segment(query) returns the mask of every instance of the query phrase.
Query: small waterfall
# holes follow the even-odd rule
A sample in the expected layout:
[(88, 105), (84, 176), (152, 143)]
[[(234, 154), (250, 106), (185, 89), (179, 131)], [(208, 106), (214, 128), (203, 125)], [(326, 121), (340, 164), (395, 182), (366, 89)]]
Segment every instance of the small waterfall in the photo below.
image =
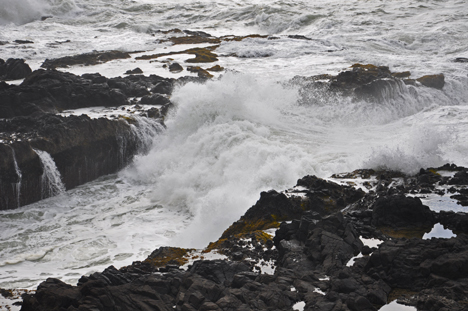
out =
[(20, 207), (20, 194), (21, 190), (22, 174), (17, 163), (16, 157), (14, 149), (10, 146), (12, 153), (13, 160), (15, 171), (18, 177), (18, 182), (13, 184), (12, 183), (13, 189), (13, 190), (16, 194), (16, 197), (17, 207)]
[(147, 154), (150, 150), (152, 146), (154, 138), (160, 133), (164, 131), (164, 127), (156, 120), (148, 118), (136, 117), (135, 119), (137, 122), (137, 126), (133, 125), (132, 126), (133, 133), (138, 144), (138, 153)]
[[(135, 124), (129, 123), (132, 131), (131, 135), (130, 140), (136, 143), (137, 154), (147, 154), (150, 150), (152, 146), (154, 138), (159, 134), (165, 130), (164, 126), (157, 120), (152, 119), (144, 117), (134, 116)], [(129, 146), (128, 140), (129, 138), (122, 135), (116, 137), (120, 148), (119, 160), (121, 168), (128, 164), (128, 159), (133, 157), (128, 154), (129, 152), (128, 148)]]
[(33, 149), (39, 157), (43, 168), (42, 180), (41, 189), (41, 199), (42, 199), (58, 195), (59, 194), (65, 192), (65, 187), (61, 179), (61, 175), (57, 168), (55, 163), (51, 156), (48, 152), (40, 150)]

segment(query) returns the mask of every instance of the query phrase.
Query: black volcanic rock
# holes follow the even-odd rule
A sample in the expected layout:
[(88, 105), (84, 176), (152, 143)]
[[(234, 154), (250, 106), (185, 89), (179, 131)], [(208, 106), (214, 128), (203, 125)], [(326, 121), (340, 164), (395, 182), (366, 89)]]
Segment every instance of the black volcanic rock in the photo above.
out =
[(445, 78), (443, 74), (438, 74), (436, 75), (427, 75), (419, 78), (416, 80), (422, 84), (422, 85), (433, 88), (439, 89), (443, 89), (443, 88), (445, 84)]
[(27, 65), (23, 59), (17, 59), (9, 58), (6, 62), (0, 59), (0, 80), (13, 80), (22, 79), (28, 76), (32, 72), (31, 68)]
[[(372, 222), (374, 211), (357, 209), (350, 204), (345, 212), (313, 208), (299, 213), (297, 196), (270, 191), (262, 194), (260, 199), (242, 218), (245, 232), (226, 230), (221, 239), (194, 257), (195, 261), (184, 270), (179, 268), (193, 250), (164, 247), (155, 250), (144, 262), (136, 262), (119, 270), (111, 266), (102, 272), (81, 278), (77, 286), (70, 286), (54, 279), (49, 279), (41, 284), (35, 294), (24, 296), (23, 311), (36, 310), (200, 310), (291, 310), (295, 302), (304, 301), (306, 310), (353, 311), (377, 310), (391, 300), (417, 307), (417, 310), (466, 310), (466, 298), (468, 294), (468, 235), (460, 232), (468, 228), (467, 216), (463, 213), (443, 212), (433, 215), (434, 219), (459, 232), (458, 236), (448, 239), (433, 238), (429, 240), (386, 237)], [(373, 199), (379, 222), (388, 215), (378, 210), (399, 206), (390, 213), (387, 221), (394, 220), (398, 226), (416, 225), (407, 219), (415, 209), (426, 215), (426, 209), (415, 199), (397, 195)], [(303, 202), (318, 202), (326, 193), (336, 200), (338, 193), (343, 197), (343, 202), (353, 202), (356, 198), (348, 186), (342, 186), (311, 176), (305, 176), (300, 182), (304, 188), (297, 189), (308, 193)], [(282, 222), (274, 237), (274, 244), (261, 229), (272, 214), (298, 218), (288, 222)], [(360, 236), (381, 238), (382, 242), (377, 248), (364, 247)], [(274, 274), (263, 273), (257, 265), (269, 259), (274, 263)], [(207, 260), (202, 258), (214, 250), (226, 255), (228, 259)], [(430, 170), (423, 170), (419, 176), (425, 175)], [(379, 196), (370, 191), (367, 196)], [(425, 221), (419, 220), (419, 225), (426, 225)], [(411, 182), (419, 182), (416, 176)], [(315, 191), (317, 199), (311, 199)], [(390, 186), (382, 183), (383, 188)]]
[[(14, 208), (37, 201), (44, 197), (41, 184), (42, 168), (37, 155), (31, 148), (47, 151), (54, 160), (61, 175), (66, 188), (69, 189), (103, 175), (115, 172), (129, 162), (135, 153), (144, 150), (148, 147), (127, 122), (138, 126), (138, 121), (132, 118), (122, 119), (91, 119), (86, 116), (61, 117), (50, 114), (65, 110), (98, 106), (114, 107), (129, 103), (128, 97), (151, 95), (150, 89), (164, 84), (166, 93), (172, 90), (173, 80), (152, 75), (148, 77), (142, 76), (133, 76), (109, 79), (97, 73), (80, 76), (60, 71), (39, 69), (33, 72), (19, 86), (0, 83), (0, 137), (6, 144), (0, 143), (0, 152), (3, 156), (0, 171), (0, 209)], [(147, 112), (142, 111), (139, 115), (157, 119), (152, 122), (155, 131), (160, 130), (165, 115), (172, 103), (162, 95), (154, 94), (152, 97), (164, 105), (162, 110), (155, 109)], [(22, 176), (15, 169), (15, 158)]]
[(463, 170), (459, 171), (448, 181), (449, 186), (450, 185), (468, 185), (468, 173), (466, 169)]
[[(4, 135), (15, 135), (16, 139), (11, 145), (0, 144), (0, 154), (2, 155), (0, 163), (0, 209), (8, 209), (31, 203), (43, 199), (42, 178), (43, 170), (38, 156), (33, 149), (37, 149), (48, 152), (54, 160), (66, 188), (70, 189), (101, 176), (115, 172), (125, 166), (141, 148), (144, 144), (125, 120), (91, 119), (87, 115), (64, 117), (48, 114), (32, 117), (18, 117), (0, 122), (0, 132)], [(14, 164), (15, 160), (22, 175), (20, 179)], [(18, 191), (10, 184), (18, 184), (20, 195), (18, 203)], [(153, 126), (157, 127), (159, 123), (155, 122)]]
[(141, 104), (144, 105), (159, 105), (163, 106), (170, 103), (170, 100), (166, 97), (162, 95), (158, 94), (154, 94), (152, 95), (147, 95), (142, 97), (140, 101)]
[(141, 74), (144, 72), (138, 67), (132, 70), (128, 70), (124, 73), (130, 75), (137, 74)]
[(72, 56), (68, 56), (54, 59), (46, 59), (41, 66), (43, 68), (50, 69), (61, 68), (59, 67), (66, 68), (75, 65), (86, 65), (84, 66), (94, 65), (107, 62), (112, 60), (119, 59), (124, 59), (131, 58), (130, 54), (126, 52), (118, 51), (103, 51), (99, 52), (95, 51), (97, 52), (86, 53)]
[(178, 63), (173, 63), (169, 65), (169, 71), (174, 72), (172, 73), (177, 73), (183, 71), (183, 67)]
[(434, 218), (433, 214), (428, 207), (422, 204), (420, 199), (418, 198), (405, 197), (404, 195), (392, 195), (388, 196), (385, 196), (378, 198), (373, 207), (372, 223), (376, 226), (384, 226), (397, 228), (414, 227), (423, 228), (432, 227), (434, 224)]
[(27, 77), (20, 86), (11, 87), (0, 92), (0, 118), (11, 118), (17, 116), (25, 116), (39, 113), (50, 112), (54, 113), (58, 111), (96, 106), (117, 106), (127, 104), (127, 98), (117, 89), (112, 89), (106, 84), (92, 84), (87, 80), (75, 75), (51, 70), (46, 71), (41, 69), (34, 72)]
[[(17, 116), (24, 116), (43, 113), (53, 113), (65, 110), (97, 106), (114, 107), (128, 104), (128, 97), (140, 97), (152, 95), (149, 89), (166, 94), (172, 92), (173, 80), (152, 75), (148, 77), (138, 75), (108, 79), (98, 74), (86, 74), (80, 77), (70, 73), (41, 69), (35, 71), (26, 78), (20, 86), (8, 86), (0, 87), (0, 118), (11, 118)], [(168, 104), (169, 100), (164, 97), (164, 102), (158, 101), (160, 105)], [(161, 95), (153, 95), (161, 97)]]

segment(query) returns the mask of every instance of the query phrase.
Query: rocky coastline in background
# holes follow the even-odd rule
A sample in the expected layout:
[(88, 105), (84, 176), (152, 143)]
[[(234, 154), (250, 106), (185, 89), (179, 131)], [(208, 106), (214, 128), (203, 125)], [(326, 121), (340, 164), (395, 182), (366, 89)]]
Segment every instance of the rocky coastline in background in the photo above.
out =
[[(164, 128), (164, 118), (171, 106), (170, 97), (174, 86), (190, 82), (202, 83), (214, 77), (210, 72), (224, 72), (224, 68), (218, 65), (207, 68), (188, 66), (186, 70), (198, 76), (185, 76), (178, 79), (165, 78), (155, 75), (145, 76), (140, 68), (126, 71), (124, 77), (107, 78), (98, 73), (78, 75), (56, 70), (77, 65), (90, 66), (118, 59), (126, 59), (131, 57), (130, 53), (115, 51), (105, 51), (45, 60), (40, 69), (34, 71), (21, 59), (0, 60), (0, 197), (0, 210), (17, 208), (51, 196), (56, 193), (44, 178), (44, 166), (36, 150), (47, 152), (54, 161), (66, 189), (70, 189), (104, 175), (116, 172), (131, 162), (134, 155), (149, 147), (135, 129), (143, 126), (140, 119), (133, 116), (156, 119), (161, 126), (152, 125), (154, 133)], [(421, 86), (442, 89), (445, 83), (444, 74), (429, 75), (416, 79), (410, 79), (411, 72), (392, 72), (385, 66), (355, 64), (337, 75), (322, 75), (307, 77), (295, 77), (288, 83), (301, 86), (300, 94), (304, 102), (312, 100), (308, 89), (323, 89), (327, 92), (360, 100), (380, 101), (393, 96), (400, 96), (399, 92), (403, 84), (415, 87)], [(262, 37), (258, 35), (215, 37), (203, 32), (181, 31), (176, 29), (166, 32), (179, 35), (167, 39), (174, 44), (216, 44), (203, 48), (195, 48), (169, 53), (137, 56), (135, 60), (152, 62), (157, 58), (179, 54), (196, 55), (186, 60), (187, 64), (216, 62), (220, 56), (214, 53), (220, 42)], [(90, 118), (85, 115), (77, 116), (56, 115), (61, 112), (91, 107), (110, 107), (114, 109), (106, 118)], [(172, 72), (179, 72), (185, 69), (179, 63), (169, 62), (162, 65)], [(4, 81), (24, 79), (20, 85), (11, 85)], [(121, 114), (118, 108), (132, 112), (131, 116)], [(299, 40), (309, 40), (299, 35), (293, 38)]]
[[(468, 214), (452, 212), (433, 212), (418, 198), (430, 195), (449, 196), (463, 206), (468, 206), (468, 169), (451, 164), (436, 168), (423, 169), (414, 176), (406, 176), (398, 172), (363, 170), (333, 176), (329, 181), (309, 175), (299, 179), (296, 186), (280, 193), (274, 190), (261, 193), (259, 200), (215, 242), (200, 250), (163, 247), (154, 251), (147, 259), (119, 269), (111, 266), (102, 272), (82, 277), (75, 287), (51, 278), (40, 284), (35, 294), (23, 294), (22, 310), (201, 310), (351, 310), (377, 310), (392, 300), (424, 310), (467, 310), (468, 303)], [(23, 59), (0, 60), (0, 106), (0, 209), (13, 209), (55, 194), (44, 189), (45, 168), (40, 156), (41, 152), (47, 152), (55, 164), (65, 188), (69, 189), (123, 168), (139, 153), (150, 147), (137, 130), (148, 125), (154, 133), (164, 130), (164, 118), (172, 106), (170, 96), (175, 85), (193, 81), (202, 83), (214, 76), (209, 72), (224, 71), (219, 65), (208, 68), (188, 65), (185, 69), (199, 76), (175, 79), (143, 75), (141, 69), (128, 70), (125, 77), (108, 78), (96, 73), (79, 76), (56, 69), (76, 65), (91, 65), (131, 57), (129, 53), (111, 51), (90, 53), (45, 61), (41, 69), (32, 71)], [(445, 83), (443, 73), (410, 79), (410, 72), (392, 72), (385, 66), (356, 64), (335, 76), (294, 77), (289, 83), (301, 86), (302, 100), (308, 100), (306, 89), (317, 88), (359, 100), (383, 100), (385, 96), (397, 96), (402, 85), (443, 89)], [(231, 36), (217, 38), (203, 32), (172, 30), (177, 36), (167, 39), (174, 44), (214, 44), (206, 48), (194, 48), (172, 54), (196, 55), (186, 63), (211, 63), (219, 60), (215, 50), (220, 42), (258, 36), (237, 37)], [(65, 115), (66, 111), (97, 106), (110, 108), (111, 112), (104, 118), (91, 118), (86, 115)], [(437, 223), (454, 232), (455, 237), (422, 239)], [(164, 64), (172, 73), (184, 70), (183, 66), (175, 62)], [(172, 53), (139, 56), (139, 60), (150, 61)], [(4, 81), (24, 79), (18, 86)], [(380, 241), (378, 246), (366, 245), (365, 241)], [(302, 36), (295, 36), (296, 40), (309, 40)], [(1, 290), (1, 295), (8, 296), (8, 290)]]

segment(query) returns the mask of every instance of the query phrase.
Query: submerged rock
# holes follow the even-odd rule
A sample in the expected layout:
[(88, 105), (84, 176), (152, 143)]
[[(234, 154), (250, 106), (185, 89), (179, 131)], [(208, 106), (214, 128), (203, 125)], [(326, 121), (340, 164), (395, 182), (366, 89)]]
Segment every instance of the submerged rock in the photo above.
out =
[(68, 56), (54, 59), (46, 59), (41, 66), (42, 68), (51, 69), (60, 68), (58, 67), (66, 68), (70, 66), (79, 65), (86, 65), (84, 66), (94, 65), (107, 62), (112, 60), (119, 59), (126, 59), (131, 58), (130, 54), (126, 52), (118, 51), (104, 51), (100, 52), (94, 52), (81, 54), (72, 56)]
[(410, 71), (400, 72), (391, 72), (388, 66), (378, 66), (370, 64), (357, 64), (352, 65), (350, 69), (341, 72), (335, 76), (325, 74), (309, 77), (296, 77), (291, 80), (291, 83), (300, 85), (301, 101), (307, 103), (319, 101), (310, 91), (323, 91), (328, 98), (335, 93), (346, 96), (350, 96), (354, 100), (363, 100), (371, 102), (384, 102), (390, 100), (399, 99), (407, 92), (414, 93), (413, 87), (420, 87), (421, 85), (438, 89), (442, 89), (445, 83), (445, 79), (443, 74), (424, 76), (418, 79), (409, 79)]
[(428, 206), (423, 205), (419, 198), (413, 198), (402, 195), (394, 195), (390, 196), (382, 196), (377, 199), (373, 207), (372, 221), (375, 226), (383, 226), (397, 228), (404, 228), (413, 227), (424, 228), (428, 227), (431, 228), (434, 224), (434, 217)]
[(445, 83), (445, 78), (443, 74), (438, 74), (436, 75), (428, 75), (421, 77), (417, 79), (416, 80), (425, 86), (434, 88), (438, 89), (442, 89), (444, 87)]
[(173, 63), (169, 65), (169, 71), (173, 72), (174, 73), (178, 73), (182, 71), (183, 71), (183, 67), (179, 64), (177, 63)]
[(144, 72), (138, 67), (132, 70), (128, 70), (124, 73), (128, 75), (137, 74), (141, 74)]

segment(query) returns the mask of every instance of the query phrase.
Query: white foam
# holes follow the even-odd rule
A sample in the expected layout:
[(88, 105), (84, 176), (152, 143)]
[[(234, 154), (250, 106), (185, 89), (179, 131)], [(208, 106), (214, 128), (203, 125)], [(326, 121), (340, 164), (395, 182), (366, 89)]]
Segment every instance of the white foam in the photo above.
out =
[(132, 184), (111, 175), (69, 191), (65, 194), (11, 211), (2, 211), (0, 226), (2, 234), (0, 253), (2, 260), (0, 267), (0, 288), (32, 288), (47, 277), (56, 277), (68, 283), (74, 283), (84, 274), (101, 271), (111, 264), (120, 267), (145, 258), (151, 251), (160, 246), (169, 245), (170, 238), (188, 224), (187, 214), (172, 211), (151, 202), (148, 198), (147, 186)]
[(48, 6), (47, 1), (41, 0), (3, 0), (0, 9), (0, 25), (11, 23), (20, 24), (24, 24), (40, 18), (46, 10)]

